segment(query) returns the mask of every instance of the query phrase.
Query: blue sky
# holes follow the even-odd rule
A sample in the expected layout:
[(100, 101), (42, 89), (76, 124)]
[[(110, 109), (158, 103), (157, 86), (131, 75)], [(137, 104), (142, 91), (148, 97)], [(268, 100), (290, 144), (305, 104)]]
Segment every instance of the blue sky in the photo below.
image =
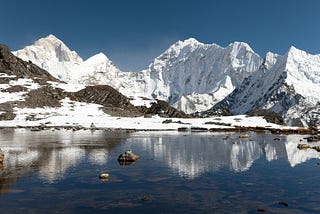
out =
[(182, 40), (192, 37), (203, 43), (215, 43), (221, 46), (225, 46), (235, 41), (242, 41), (248, 43), (260, 56), (264, 56), (267, 51), (283, 54), (293, 45), (310, 53), (316, 54), (320, 53), (320, 1), (316, 0), (184, 0), (50, 0), (0, 0), (1, 12), (0, 43), (6, 44), (13, 50), (20, 49), (49, 34), (54, 34), (63, 41), (73, 50), (77, 51), (80, 56), (85, 59), (99, 52), (103, 52), (120, 68), (124, 70), (139, 70), (144, 68), (156, 57), (178, 40)]

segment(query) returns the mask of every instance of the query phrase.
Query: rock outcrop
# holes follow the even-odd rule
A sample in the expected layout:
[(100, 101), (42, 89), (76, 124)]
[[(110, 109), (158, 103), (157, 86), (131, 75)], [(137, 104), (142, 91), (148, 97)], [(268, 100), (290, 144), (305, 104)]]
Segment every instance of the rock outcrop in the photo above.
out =
[(185, 118), (190, 117), (192, 116), (186, 114), (183, 112), (176, 109), (171, 106), (166, 102), (161, 100), (155, 100), (157, 101), (156, 103), (152, 103), (151, 107), (148, 108), (144, 106), (137, 107), (141, 110), (140, 111), (147, 115), (149, 114), (154, 115), (156, 114), (160, 116), (161, 117), (181, 118)]
[(18, 77), (16, 78), (26, 77), (33, 78), (42, 79), (46, 81), (50, 80), (51, 81), (55, 81), (59, 82), (59, 80), (53, 77), (46, 71), (40, 68), (34, 64), (30, 61), (27, 62), (20, 59), (13, 55), (10, 50), (6, 45), (0, 44), (0, 73), (5, 73), (9, 75), (14, 75)]

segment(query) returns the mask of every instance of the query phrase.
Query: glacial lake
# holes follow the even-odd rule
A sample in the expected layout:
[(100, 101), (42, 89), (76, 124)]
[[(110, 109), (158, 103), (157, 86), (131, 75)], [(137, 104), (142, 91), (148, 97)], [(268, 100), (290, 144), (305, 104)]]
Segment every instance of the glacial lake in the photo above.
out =
[[(298, 151), (297, 146), (305, 135), (276, 135), (249, 132), (250, 139), (239, 139), (240, 133), (189, 133), (167, 132), (141, 132), (133, 133), (98, 131), (45, 130), (36, 132), (24, 129), (0, 129), (0, 147), (5, 155), (4, 165), (0, 168), (0, 213), (167, 213), (320, 213), (320, 153), (312, 149)], [(119, 154), (130, 149), (141, 158), (131, 165), (120, 165), (117, 160)], [(100, 181), (99, 175), (105, 172), (110, 174), (109, 181)]]

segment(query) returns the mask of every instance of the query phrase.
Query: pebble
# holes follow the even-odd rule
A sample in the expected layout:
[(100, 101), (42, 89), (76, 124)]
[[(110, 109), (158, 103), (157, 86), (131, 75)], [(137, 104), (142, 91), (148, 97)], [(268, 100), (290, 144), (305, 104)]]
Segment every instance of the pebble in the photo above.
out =
[(109, 177), (109, 173), (103, 173), (99, 175), (99, 179), (103, 180), (107, 180)]

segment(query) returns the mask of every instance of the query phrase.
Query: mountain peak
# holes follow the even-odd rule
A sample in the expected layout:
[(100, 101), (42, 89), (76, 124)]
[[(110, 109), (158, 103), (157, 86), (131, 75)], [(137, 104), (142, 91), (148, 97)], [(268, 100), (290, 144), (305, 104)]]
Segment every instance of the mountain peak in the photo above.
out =
[(76, 62), (81, 62), (82, 60), (80, 56), (74, 51), (71, 51), (62, 41), (52, 34), (49, 34), (49, 35), (36, 41), (33, 46), (33, 49), (37, 47), (43, 50), (44, 54), (51, 58), (53, 57), (58, 59), (58, 61), (63, 62), (71, 62), (69, 61)]
[(306, 52), (300, 49), (299, 49), (292, 45), (288, 50), (287, 53), (287, 55), (293, 54), (297, 55), (298, 53), (299, 55), (304, 54), (304, 55), (307, 54)]
[(200, 42), (194, 38), (189, 38), (187, 39), (182, 41), (180, 40), (170, 47), (168, 50), (172, 49), (176, 50), (180, 50), (186, 47), (195, 47), (199, 45), (200, 45), (204, 44)]
[(244, 42), (240, 42), (236, 41), (230, 44), (229, 45), (228, 47), (233, 49), (234, 50), (239, 50), (243, 49), (250, 52), (254, 53), (253, 49), (246, 43)]
[(203, 44), (201, 43), (197, 40), (194, 38), (189, 38), (185, 40), (182, 42), (186, 45), (191, 44)]
[(97, 54), (96, 54), (89, 58), (84, 62), (88, 63), (92, 63), (105, 62), (110, 62), (109, 58), (103, 53), (101, 52)]
[(49, 34), (49, 35), (43, 38), (38, 39), (34, 44), (34, 45), (43, 46), (57, 46), (61, 45), (66, 46), (62, 41), (52, 34)]
[(286, 54), (284, 55), (288, 62), (292, 61), (304, 61), (308, 59), (308, 58), (312, 58), (316, 56), (311, 54), (310, 54), (305, 51), (302, 50), (295, 47), (296, 46), (291, 46), (288, 50)]
[(57, 40), (62, 41), (58, 39), (55, 35), (51, 34), (50, 34), (46, 37), (45, 38), (53, 40)]

